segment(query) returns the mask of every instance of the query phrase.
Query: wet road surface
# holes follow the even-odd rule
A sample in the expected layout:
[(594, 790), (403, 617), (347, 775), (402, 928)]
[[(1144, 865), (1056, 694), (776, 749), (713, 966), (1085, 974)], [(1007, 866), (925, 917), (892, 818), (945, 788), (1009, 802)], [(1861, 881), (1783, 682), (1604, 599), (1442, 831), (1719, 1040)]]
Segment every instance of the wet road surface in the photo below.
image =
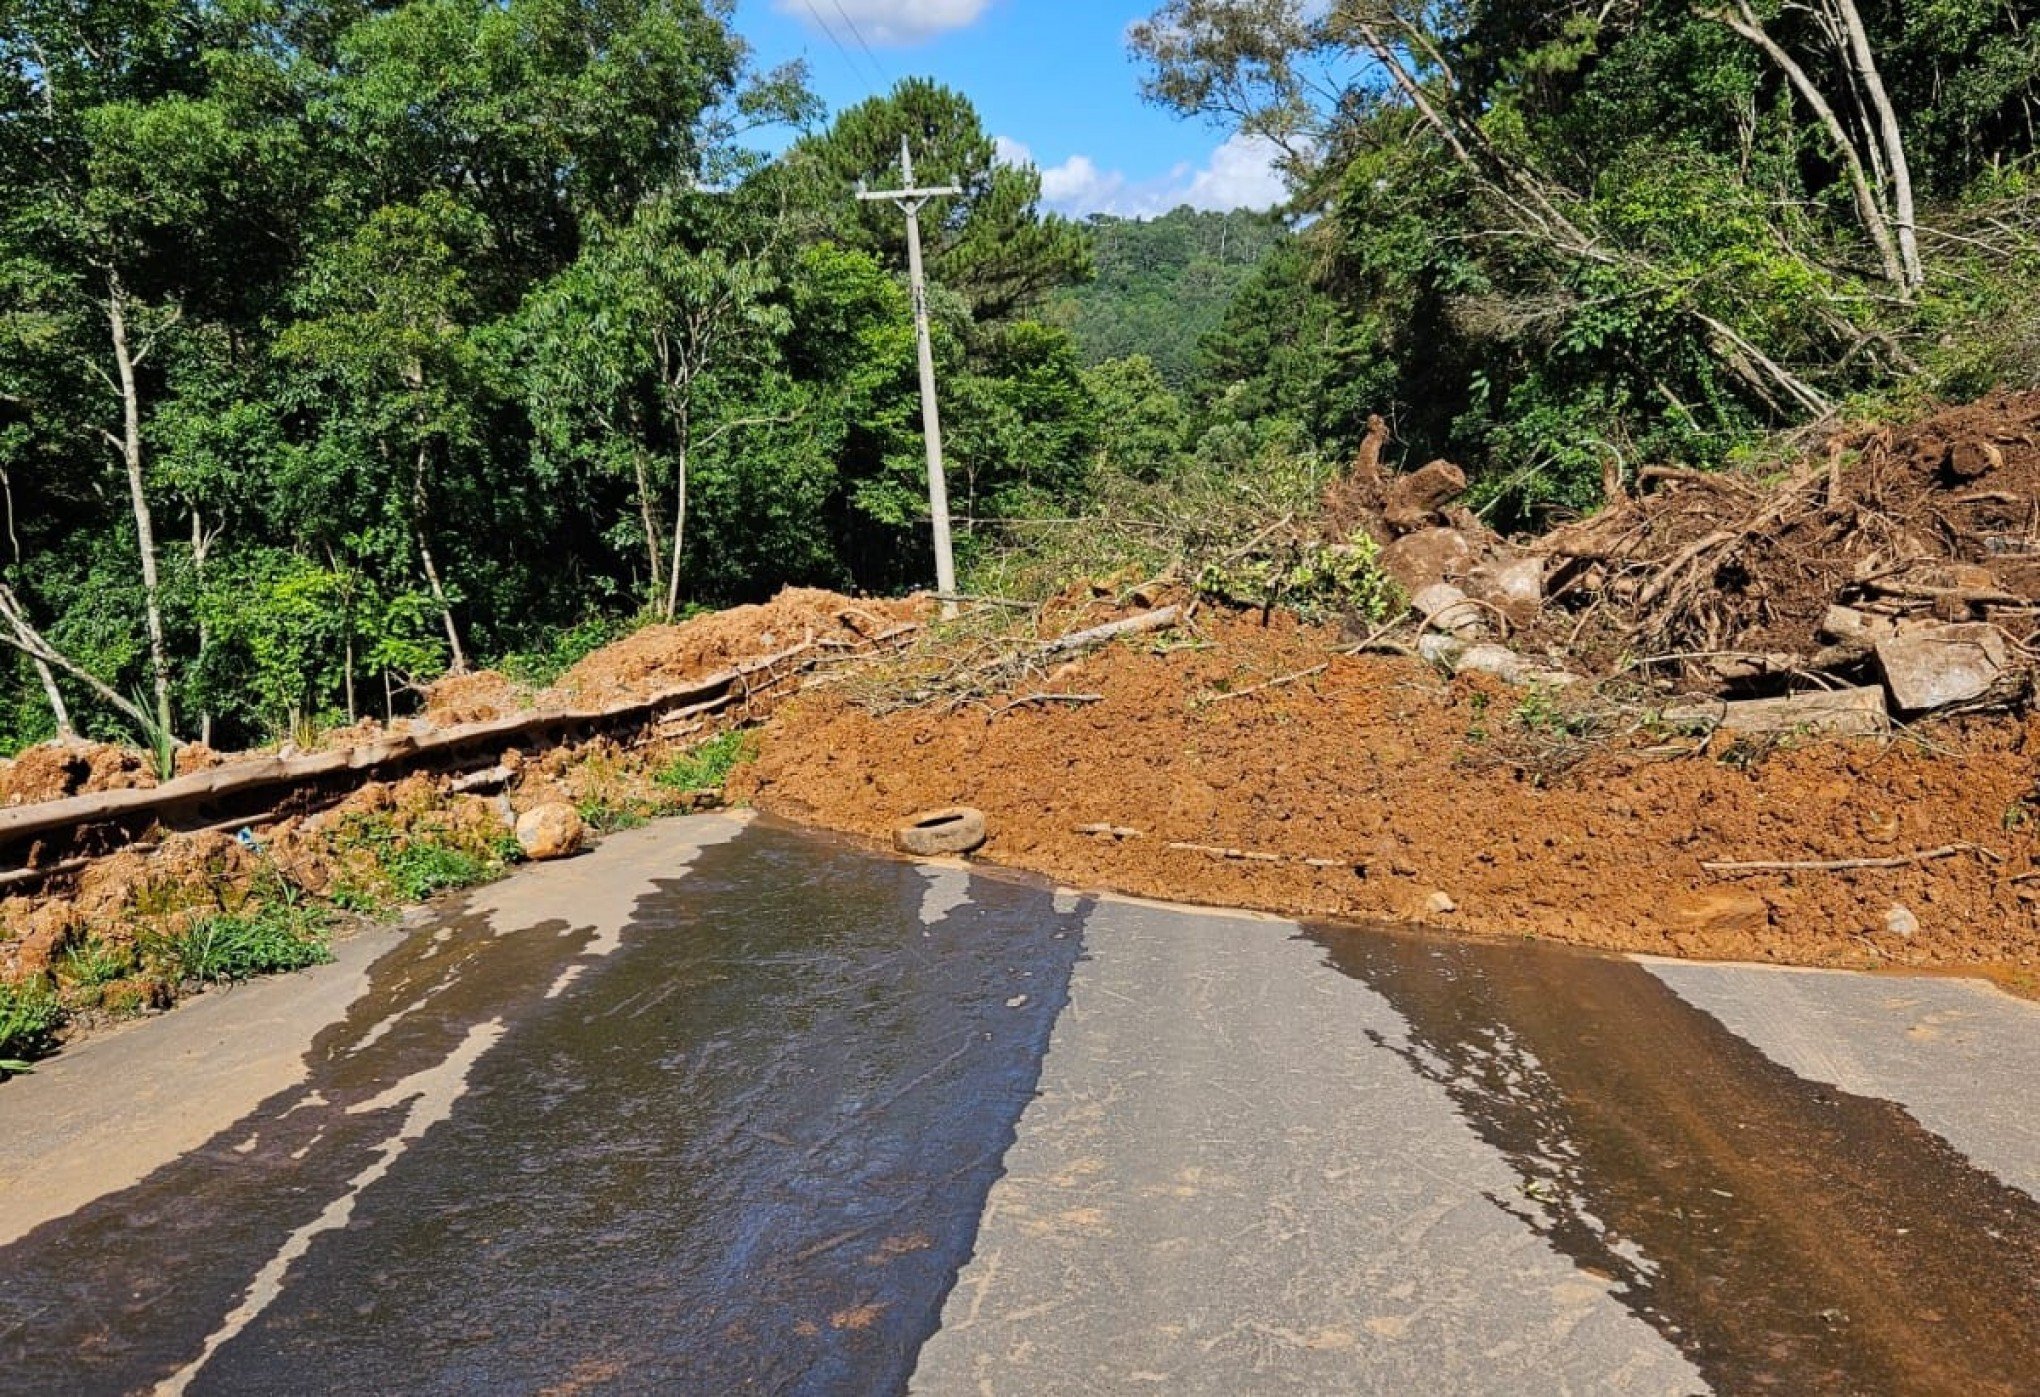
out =
[(236, 991), (93, 1043), (0, 1090), (0, 1393), (963, 1392), (2028, 1392), (2040, 1389), (2040, 1121), (2010, 1080), (2040, 1066), (2040, 1011), (1974, 985), (1652, 964), (1086, 899), (1020, 879), (898, 862), (767, 823), (713, 817), (633, 830), (582, 859), (529, 871), (442, 915), (344, 947), (339, 966)]

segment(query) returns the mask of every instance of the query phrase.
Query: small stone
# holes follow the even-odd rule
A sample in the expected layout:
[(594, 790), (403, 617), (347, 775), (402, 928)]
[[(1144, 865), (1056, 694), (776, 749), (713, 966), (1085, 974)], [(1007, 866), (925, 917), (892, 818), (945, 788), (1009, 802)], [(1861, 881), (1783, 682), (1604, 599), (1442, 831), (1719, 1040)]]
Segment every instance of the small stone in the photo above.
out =
[(1885, 925), (1887, 932), (1893, 935), (1908, 939), (1917, 935), (1921, 929), (1921, 925), (1916, 915), (1904, 905), (1893, 905), (1886, 914)]
[(530, 860), (543, 861), (567, 857), (581, 850), (586, 830), (578, 812), (573, 805), (562, 802), (549, 802), (527, 811), (517, 820), (515, 832), (520, 847)]
[(1486, 634), (1485, 616), (1481, 608), (1470, 600), (1465, 592), (1456, 586), (1440, 582), (1423, 589), (1412, 596), (1412, 603), (1432, 627), (1465, 640), (1477, 640)]
[(1447, 893), (1441, 890), (1430, 893), (1425, 902), (1425, 911), (1431, 915), (1450, 915), (1457, 912), (1459, 904)]

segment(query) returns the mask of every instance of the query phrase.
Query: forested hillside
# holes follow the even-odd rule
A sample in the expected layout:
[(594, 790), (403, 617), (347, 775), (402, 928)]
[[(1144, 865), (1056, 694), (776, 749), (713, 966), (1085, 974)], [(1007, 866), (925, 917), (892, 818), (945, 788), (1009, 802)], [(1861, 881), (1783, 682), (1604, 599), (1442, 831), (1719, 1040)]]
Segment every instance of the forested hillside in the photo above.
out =
[[(1174, 529), (1229, 530), (1310, 502), (1380, 414), (1394, 430), (1393, 459), (1461, 461), (1492, 521), (1518, 525), (1593, 506), (1649, 463), (1721, 464), (1781, 428), (2040, 378), (2040, 26), (2006, 0), (1404, 5), (1170, 0), (1133, 37), (1157, 102), (1284, 146), (1296, 201), (1284, 218), (1178, 212), (1148, 223), (1044, 215), (1037, 171), (1003, 165), (967, 97), (919, 80), (825, 120), (799, 72), (758, 72), (723, 0), (71, 0), (0, 8), (0, 645), (0, 746), (71, 732), (243, 744), (402, 707), (423, 680), (483, 662), (538, 676), (637, 618), (756, 598), (787, 582), (901, 590), (930, 574), (902, 219), (852, 191), (890, 182), (907, 133), (923, 176), (964, 186), (925, 219), (952, 494), (973, 586), (1048, 586)], [(801, 133), (776, 159), (765, 128)]]
[(1217, 327), (1231, 301), (1271, 251), (1289, 235), (1279, 216), (1248, 211), (1206, 212), (1184, 207), (1148, 221), (1099, 215), (1089, 219), (1097, 275), (1091, 283), (1061, 292), (1052, 303), (1050, 318), (1071, 328), (1087, 365), (1142, 355), (1150, 360), (1171, 388), (1188, 389), (1194, 377), (1201, 340)]
[(1308, 255), (1297, 268), (1272, 268), (1256, 289), (1276, 318), (1234, 310), (1249, 339), (1216, 345), (1244, 373), (1280, 343), (1315, 380), (1278, 385), (1324, 449), (1344, 449), (1374, 410), (1389, 417), (1408, 456), (1447, 455), (1468, 465), (1507, 519), (1598, 502), (1606, 479), (1658, 462), (1719, 463), (1762, 433), (1925, 393), (1967, 398), (1996, 384), (2040, 380), (2040, 190), (2034, 162), (2040, 119), (2040, 29), (2029, 6), (2001, 0), (1818, 0), (1810, 4), (1620, 0), (1613, 3), (1271, 4), (1256, 0), (1169, 0), (1134, 36), (1153, 98), (1186, 114), (1273, 138), (1289, 150)]
[[(791, 580), (893, 588), (926, 572), (920, 435), (901, 218), (853, 199), (857, 179), (885, 184), (910, 133), (925, 172), (965, 186), (929, 223), (939, 346), (962, 507), (993, 514), (1030, 495), (1067, 508), (1088, 456), (1091, 415), (1070, 336), (1028, 319), (1048, 292), (1089, 275), (1085, 231), (1038, 212), (1035, 172), (1000, 166), (973, 110), (959, 94), (913, 81), (822, 126), (798, 72), (755, 72), (720, 0), (417, 0), (406, 4), (91, 0), (0, 9), (0, 468), (8, 526), (0, 551), (0, 639), (11, 647), (0, 734), (10, 744), (72, 729), (242, 743), (403, 703), (404, 685), (517, 651), (583, 647), (620, 618), (752, 598)], [(761, 126), (809, 130), (775, 162), (750, 149)]]

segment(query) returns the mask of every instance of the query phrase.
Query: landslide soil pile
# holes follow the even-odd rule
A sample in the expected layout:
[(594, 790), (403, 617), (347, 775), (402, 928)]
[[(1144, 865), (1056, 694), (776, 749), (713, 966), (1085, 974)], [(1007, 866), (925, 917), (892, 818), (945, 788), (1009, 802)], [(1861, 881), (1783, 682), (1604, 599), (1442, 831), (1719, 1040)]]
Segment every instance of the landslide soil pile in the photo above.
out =
[[(1097, 701), (921, 705), (883, 712), (844, 689), (809, 693), (783, 706), (732, 792), (776, 813), (880, 840), (918, 810), (964, 803), (987, 811), (993, 835), (982, 856), (1083, 886), (1314, 917), (1428, 921), (1497, 936), (1535, 935), (1625, 951), (1833, 966), (2000, 967), (2012, 978), (2040, 969), (2035, 792), (2040, 721), (1970, 718), (1937, 724), (1931, 746), (1904, 741), (1747, 745), (1723, 734), (1677, 744), (1646, 728), (1584, 736), (1590, 717), (1480, 674), (1451, 679), (1406, 658), (1327, 654), (1339, 637), (1280, 617), (1205, 615), (1196, 647), (1120, 643), (1058, 668), (1044, 688)], [(1701, 867), (1707, 861), (1815, 862), (1908, 857), (1952, 845), (1974, 845), (1953, 855), (1891, 868), (1720, 877)]]
[(1771, 659), (1773, 673), (1821, 655), (1828, 608), (1838, 605), (1919, 621), (1998, 623), (2014, 645), (2031, 642), (2040, 626), (2040, 392), (2003, 393), (1905, 425), (1842, 432), (1778, 481), (1744, 474), (1646, 470), (1643, 493), (1623, 496), (1587, 521), (1554, 531), (1533, 546), (1550, 560), (1550, 594), (1564, 605), (1537, 630), (1540, 643), (1599, 637), (1603, 645), (1578, 657), (1587, 664), (1611, 659), (1610, 647), (1694, 656), (1694, 670), (1732, 679), (1753, 677), (1749, 661)]

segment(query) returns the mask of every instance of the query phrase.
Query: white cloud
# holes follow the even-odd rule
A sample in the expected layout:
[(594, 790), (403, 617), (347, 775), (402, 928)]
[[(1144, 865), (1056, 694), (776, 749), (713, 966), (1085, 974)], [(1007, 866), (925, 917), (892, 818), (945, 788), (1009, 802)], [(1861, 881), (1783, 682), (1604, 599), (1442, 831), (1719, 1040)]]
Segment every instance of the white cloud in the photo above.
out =
[[(1275, 164), (1281, 150), (1264, 137), (1235, 135), (1218, 147), (1201, 167), (1182, 163), (1157, 180), (1132, 181), (1121, 171), (1101, 169), (1090, 157), (1078, 154), (1057, 165), (1040, 168), (1044, 202), (1055, 211), (1078, 217), (1099, 213), (1138, 218), (1155, 217), (1184, 204), (1203, 210), (1266, 209), (1285, 201), (1287, 188)], [(1015, 165), (1034, 163), (1031, 151), (1022, 143), (1000, 136), (995, 141), (1000, 161)]]
[(972, 25), (990, 8), (991, 0), (775, 0), (775, 8), (810, 24), (837, 31), (842, 42), (852, 42), (852, 36), (842, 31), (852, 26), (870, 43), (899, 45), (912, 43)]

